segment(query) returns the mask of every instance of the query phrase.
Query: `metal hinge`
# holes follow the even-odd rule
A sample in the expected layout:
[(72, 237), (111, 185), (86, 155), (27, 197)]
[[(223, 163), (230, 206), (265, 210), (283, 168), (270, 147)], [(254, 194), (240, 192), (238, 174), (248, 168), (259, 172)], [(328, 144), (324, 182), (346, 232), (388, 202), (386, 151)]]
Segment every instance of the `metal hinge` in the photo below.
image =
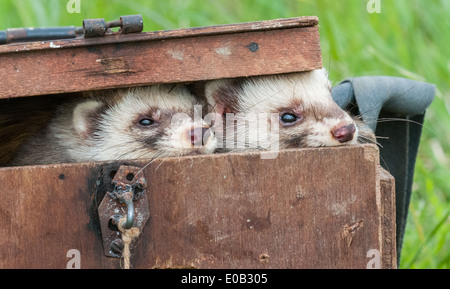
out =
[[(122, 255), (123, 245), (121, 233), (118, 227), (120, 218), (127, 218), (121, 227), (124, 229), (138, 228), (141, 233), (149, 217), (149, 212), (148, 201), (146, 193), (146, 189), (147, 183), (140, 168), (131, 166), (120, 166), (115, 175), (112, 181), (114, 188), (111, 192), (108, 191), (104, 196), (98, 208), (98, 214), (100, 225), (104, 251), (105, 256), (120, 258)], [(136, 240), (130, 245), (133, 249)]]
[(122, 34), (139, 33), (143, 31), (143, 19), (141, 15), (128, 15), (126, 16), (121, 16), (119, 20), (107, 22), (103, 18), (95, 19), (89, 19), (83, 20), (83, 26), (81, 27), (72, 26), (58, 27), (36, 28), (11, 28), (0, 32), (0, 44), (7, 44), (17, 42), (39, 41), (63, 39), (75, 38), (83, 35), (85, 38), (98, 37), (102, 37), (109, 34), (113, 34), (110, 28), (120, 27), (118, 33)]

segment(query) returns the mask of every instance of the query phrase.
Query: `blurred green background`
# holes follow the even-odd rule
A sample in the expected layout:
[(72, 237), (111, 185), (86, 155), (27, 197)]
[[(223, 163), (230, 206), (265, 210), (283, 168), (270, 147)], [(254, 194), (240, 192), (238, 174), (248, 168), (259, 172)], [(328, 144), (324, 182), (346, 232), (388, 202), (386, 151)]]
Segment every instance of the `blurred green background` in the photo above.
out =
[(145, 31), (183, 28), (312, 15), (319, 16), (322, 53), (324, 66), (330, 71), (330, 77), (334, 84), (347, 77), (367, 75), (387, 75), (404, 77), (436, 84), (437, 92), (434, 102), (427, 111), (416, 167), (412, 197), (400, 268), (450, 268), (450, 85), (450, 1), (446, 0), (379, 0), (379, 13), (369, 13), (367, 9), (368, 0), (169, 0), (80, 0), (81, 13), (67, 13), (66, 6), (69, 0), (0, 0), (0, 30), (15, 27), (29, 27), (74, 25), (81, 26), (84, 18), (104, 18), (108, 21), (118, 19), (121, 15), (142, 14), (144, 18)]

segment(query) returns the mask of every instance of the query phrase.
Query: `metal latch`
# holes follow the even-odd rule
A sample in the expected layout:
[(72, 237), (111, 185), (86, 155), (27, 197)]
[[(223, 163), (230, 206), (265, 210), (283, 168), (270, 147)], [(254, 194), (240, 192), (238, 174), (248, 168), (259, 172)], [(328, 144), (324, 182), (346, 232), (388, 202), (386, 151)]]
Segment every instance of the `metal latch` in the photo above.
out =
[(110, 28), (120, 27), (118, 33), (123, 34), (138, 33), (143, 31), (143, 19), (141, 15), (127, 15), (125, 16), (121, 16), (119, 20), (107, 22), (103, 18), (95, 19), (87, 19), (83, 21), (83, 26), (81, 27), (72, 26), (58, 27), (30, 28), (11, 28), (0, 32), (0, 44), (7, 44), (17, 42), (39, 41), (63, 39), (75, 38), (84, 35), (85, 38), (98, 37), (102, 37), (108, 34), (113, 34)]
[[(120, 166), (112, 181), (114, 188), (111, 193), (108, 191), (103, 198), (98, 208), (99, 219), (103, 243), (104, 253), (106, 256), (118, 258), (122, 256), (123, 244), (121, 233), (118, 226), (120, 219), (126, 217), (126, 221), (121, 225), (125, 229), (130, 229), (136, 226), (141, 232), (149, 217), (149, 212), (148, 201), (146, 193), (146, 187), (147, 183), (140, 168), (131, 166)], [(130, 246), (134, 246), (135, 240)]]

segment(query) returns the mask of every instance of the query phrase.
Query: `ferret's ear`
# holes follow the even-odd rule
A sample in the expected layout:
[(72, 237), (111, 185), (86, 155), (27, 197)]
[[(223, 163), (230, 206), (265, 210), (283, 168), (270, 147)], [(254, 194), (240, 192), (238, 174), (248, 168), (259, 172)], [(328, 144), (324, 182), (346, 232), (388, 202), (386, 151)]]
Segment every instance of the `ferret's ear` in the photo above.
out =
[(93, 128), (93, 122), (94, 124), (93, 118), (98, 111), (102, 104), (103, 103), (93, 100), (89, 100), (80, 103), (74, 108), (72, 122), (74, 128), (76, 132), (85, 139), (89, 138), (91, 132)]
[(234, 97), (233, 95), (230, 95), (230, 90), (234, 85), (234, 81), (230, 79), (222, 79), (220, 80), (215, 80), (207, 82), (205, 86), (205, 96), (209, 107), (209, 111), (217, 113), (221, 115), (225, 113), (234, 112), (232, 111), (231, 102)]

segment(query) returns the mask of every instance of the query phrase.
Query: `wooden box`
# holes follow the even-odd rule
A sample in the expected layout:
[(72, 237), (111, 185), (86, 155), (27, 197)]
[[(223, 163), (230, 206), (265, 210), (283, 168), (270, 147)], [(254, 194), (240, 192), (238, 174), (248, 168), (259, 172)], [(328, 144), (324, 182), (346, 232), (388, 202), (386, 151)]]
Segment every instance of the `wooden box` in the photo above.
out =
[[(154, 161), (142, 171), (148, 184), (146, 191), (150, 216), (132, 250), (131, 268), (396, 268), (394, 179), (379, 166), (379, 150), (370, 144), (335, 148), (282, 150), (274, 159), (260, 158), (266, 152), (222, 154), (180, 157)], [(0, 98), (13, 98), (162, 83), (188, 82), (213, 79), (311, 70), (322, 67), (317, 17), (301, 17), (249, 23), (124, 35), (116, 34), (96, 39), (77, 39), (14, 44), (0, 46)], [(121, 260), (104, 255), (98, 217), (100, 179), (107, 184), (122, 164), (145, 167), (147, 159), (122, 162), (66, 164), (38, 166), (0, 168), (0, 268), (65, 268), (73, 265), (73, 258), (78, 254), (78, 265), (82, 268), (121, 268)]]

